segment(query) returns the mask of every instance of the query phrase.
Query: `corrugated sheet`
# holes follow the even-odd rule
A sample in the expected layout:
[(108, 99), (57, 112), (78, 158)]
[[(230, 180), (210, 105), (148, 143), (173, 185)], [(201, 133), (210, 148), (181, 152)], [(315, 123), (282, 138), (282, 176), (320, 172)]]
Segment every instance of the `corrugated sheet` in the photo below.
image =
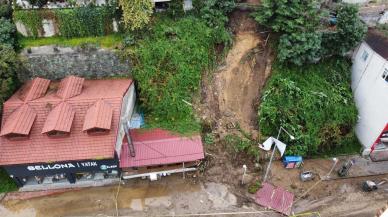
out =
[(275, 187), (268, 183), (263, 183), (263, 185), (261, 189), (256, 193), (256, 203), (260, 205), (277, 211), (281, 213), (286, 215), (290, 215), (291, 213), (292, 206), (293, 204), (294, 194), (291, 193), (280, 187)]
[(45, 79), (41, 78), (38, 77), (38, 78), (33, 79), (26, 93), (22, 97), (23, 100), (27, 102), (30, 101), (43, 97), (45, 95), (50, 83), (50, 80)]
[(74, 76), (69, 76), (64, 79), (61, 82), (58, 89), (57, 94), (60, 98), (65, 99), (71, 98), (80, 94), (81, 94), (84, 81), (84, 78), (82, 78)]
[[(28, 139), (22, 140), (10, 140), (4, 137), (0, 137), (0, 165), (23, 164), (41, 162), (53, 162), (73, 160), (113, 158), (115, 147), (119, 123), (123, 97), (133, 82), (128, 79), (113, 79), (111, 80), (85, 80), (81, 94), (69, 99), (62, 99), (57, 96), (55, 92), (49, 92), (44, 96), (39, 99), (28, 102), (28, 106), (35, 111), (37, 115), (30, 131)], [(83, 126), (87, 110), (98, 101), (102, 99), (113, 108), (112, 122), (110, 131), (106, 134), (96, 136), (90, 135), (83, 131)], [(75, 113), (70, 133), (68, 136), (54, 138), (42, 133), (46, 120), (52, 110), (61, 104), (64, 100), (69, 105)], [(21, 107), (26, 103), (20, 100), (21, 89), (8, 100), (4, 104), (3, 110), (2, 125), (4, 127), (6, 122), (16, 109)], [(58, 83), (52, 82), (53, 90)]]
[(98, 100), (94, 105), (90, 107), (86, 113), (85, 119), (83, 127), (83, 131), (85, 131), (96, 128), (109, 130), (111, 127), (113, 111), (113, 108), (103, 100)]
[(71, 106), (67, 103), (66, 102), (62, 102), (51, 111), (48, 115), (42, 130), (42, 133), (46, 133), (51, 131), (70, 132), (71, 126), (74, 118), (75, 112)]
[(8, 117), (3, 126), (1, 131), (0, 136), (8, 135), (10, 134), (27, 135), (29, 134), (34, 121), (37, 115), (35, 111), (29, 106), (25, 103), (24, 105), (17, 109)]
[(178, 163), (196, 161), (204, 158), (204, 154), (202, 142), (200, 136), (185, 137), (174, 134), (168, 131), (159, 129), (145, 130), (138, 129), (136, 130), (131, 130), (131, 136), (133, 145), (134, 145), (136, 156), (132, 157), (129, 155), (128, 144), (124, 142), (120, 158), (120, 167), (128, 168), (131, 167), (136, 167), (171, 164)]

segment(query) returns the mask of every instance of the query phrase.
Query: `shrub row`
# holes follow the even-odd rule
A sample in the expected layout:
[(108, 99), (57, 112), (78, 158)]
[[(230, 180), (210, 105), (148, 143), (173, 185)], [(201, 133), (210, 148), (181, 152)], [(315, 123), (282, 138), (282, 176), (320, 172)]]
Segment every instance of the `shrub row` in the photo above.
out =
[(42, 21), (45, 19), (54, 21), (57, 25), (60, 35), (69, 38), (74, 37), (97, 36), (102, 36), (113, 32), (113, 19), (115, 16), (115, 6), (107, 6), (99, 7), (90, 5), (86, 7), (81, 7), (69, 9), (50, 9), (28, 10), (19, 10), (14, 12), (13, 16), (15, 21), (22, 22), (34, 37), (38, 37), (43, 31)]

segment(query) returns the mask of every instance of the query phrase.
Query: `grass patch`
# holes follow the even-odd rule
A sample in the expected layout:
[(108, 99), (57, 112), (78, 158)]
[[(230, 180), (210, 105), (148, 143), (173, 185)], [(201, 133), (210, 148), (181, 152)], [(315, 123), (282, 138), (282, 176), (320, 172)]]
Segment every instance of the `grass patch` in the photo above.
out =
[(37, 38), (35, 39), (31, 37), (20, 37), (19, 42), (22, 47), (25, 48), (40, 46), (48, 45), (69, 46), (77, 46), (88, 43), (91, 44), (96, 44), (100, 46), (98, 47), (109, 48), (114, 48), (118, 47), (123, 39), (123, 36), (120, 34), (114, 34), (105, 36), (97, 37), (89, 37), (71, 38), (59, 37)]
[(8, 175), (6, 171), (2, 168), (0, 168), (0, 193), (13, 191), (17, 190), (17, 186), (16, 185), (13, 181)]
[(299, 155), (311, 157), (316, 156), (347, 154), (358, 152), (360, 146), (354, 133), (354, 128), (357, 118), (357, 110), (354, 103), (352, 92), (350, 87), (351, 63), (347, 60), (340, 57), (324, 60), (317, 64), (308, 65), (303, 67), (283, 66), (275, 63), (273, 73), (266, 86), (262, 97), (262, 101), (259, 110), (259, 118), (258, 118), (261, 134), (268, 136), (272, 136), (277, 135), (279, 126), (282, 126), (297, 138), (292, 141), (285, 133), (281, 134), (281, 140), (285, 142), (289, 145), (286, 151), (287, 154)]

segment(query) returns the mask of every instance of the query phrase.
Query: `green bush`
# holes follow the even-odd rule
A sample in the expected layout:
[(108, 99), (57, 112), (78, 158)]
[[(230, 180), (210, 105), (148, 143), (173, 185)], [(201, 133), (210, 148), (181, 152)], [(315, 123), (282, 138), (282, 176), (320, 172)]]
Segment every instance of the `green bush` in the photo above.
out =
[(7, 46), (15, 47), (16, 45), (16, 29), (15, 25), (8, 20), (4, 18), (0, 18), (0, 44), (9, 45)]
[(191, 105), (186, 102), (192, 102), (192, 97), (198, 92), (201, 79), (202, 72), (214, 66), (216, 57), (214, 46), (219, 40), (215, 34), (213, 29), (207, 26), (205, 22), (200, 19), (190, 16), (175, 21), (166, 17), (157, 17), (155, 24), (152, 25), (149, 32), (145, 34), (143, 39), (138, 39), (136, 46), (133, 46), (127, 51), (130, 56), (134, 66), (132, 73), (138, 84), (137, 86), (140, 92), (140, 101), (144, 110), (146, 111), (146, 123), (151, 127), (159, 127), (180, 132), (188, 132), (199, 131), (200, 127), (199, 122), (195, 119), (193, 109)]
[(11, 19), (12, 17), (12, 8), (11, 4), (6, 4), (8, 3), (2, 4), (0, 2), (0, 18), (5, 17), (3, 18)]
[(17, 73), (21, 73), (22, 71), (21, 63), (17, 55), (13, 49), (9, 46), (1, 45), (0, 43), (0, 111), (4, 101), (10, 96), (11, 96), (16, 89), (19, 85), (19, 83)]
[(275, 64), (273, 69), (273, 73), (267, 84), (262, 96), (262, 101), (260, 106), (258, 119), (261, 133), (267, 136), (272, 136), (276, 135), (281, 125), (298, 139), (292, 141), (283, 133), (280, 139), (288, 144), (287, 154), (293, 154), (307, 156), (328, 153), (336, 153), (336, 149), (344, 151), (349, 150), (347, 147), (359, 147), (354, 135), (353, 128), (357, 119), (357, 112), (350, 87), (350, 62), (337, 56), (337, 59), (330, 59), (318, 64), (301, 67), (287, 67)]
[(250, 194), (254, 194), (260, 189), (262, 185), (261, 181), (258, 180), (256, 181), (250, 185), (248, 187), (248, 191)]
[(184, 4), (184, 0), (172, 0), (169, 4), (167, 11), (168, 15), (173, 18), (178, 18), (183, 16), (185, 12), (184, 11), (184, 7), (183, 9)]
[(254, 141), (249, 139), (245, 137), (241, 137), (237, 135), (233, 134), (228, 134), (230, 135), (225, 136), (224, 141), (227, 147), (228, 148), (232, 148), (235, 153), (246, 153), (251, 156), (253, 157), (257, 157), (259, 154), (257, 147)]
[(4, 169), (0, 168), (0, 193), (13, 191), (17, 190), (17, 186), (16, 185)]
[(40, 10), (19, 10), (14, 12), (14, 20), (19, 21), (24, 24), (31, 33), (33, 37), (37, 37), (43, 31), (42, 22), (43, 19), (52, 19), (57, 21), (59, 31), (61, 36), (69, 38), (73, 37), (102, 36), (113, 32), (112, 22), (115, 15), (115, 6), (108, 6), (98, 7), (90, 5), (86, 7), (81, 7), (70, 9), (56, 9), (48, 10), (44, 9)]

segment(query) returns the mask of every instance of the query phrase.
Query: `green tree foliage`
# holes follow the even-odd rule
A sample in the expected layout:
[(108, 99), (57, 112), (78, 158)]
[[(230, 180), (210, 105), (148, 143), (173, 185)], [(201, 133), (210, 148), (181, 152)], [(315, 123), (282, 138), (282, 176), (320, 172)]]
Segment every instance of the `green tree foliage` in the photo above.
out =
[(365, 25), (361, 22), (358, 16), (358, 10), (356, 6), (341, 3), (337, 10), (338, 17), (337, 18), (338, 22), (335, 30), (331, 29), (322, 21), (329, 18), (327, 13), (322, 12), (320, 1), (314, 0), (263, 0), (260, 8), (253, 15), (259, 23), (272, 29), (273, 31), (281, 34), (280, 40), (278, 45), (279, 59), (282, 63), (287, 62), (299, 65), (316, 61), (323, 57), (338, 54), (342, 55), (350, 50), (354, 47), (363, 39), (366, 29)]
[(198, 131), (200, 128), (199, 122), (195, 119), (192, 106), (187, 103), (192, 101), (192, 97), (198, 92), (202, 73), (203, 71), (208, 69), (215, 64), (215, 53), (214, 46), (218, 39), (217, 35), (214, 34), (214, 29), (208, 27), (204, 21), (190, 16), (175, 21), (166, 17), (156, 18), (156, 22), (142, 40), (139, 40), (136, 45), (129, 48), (129, 53), (131, 57), (134, 67), (131, 73), (138, 83), (138, 87), (140, 92), (140, 101), (146, 113), (146, 123), (151, 127), (159, 127), (180, 132), (189, 132)]
[(131, 30), (135, 30), (143, 28), (144, 26), (150, 22), (151, 16), (153, 12), (153, 4), (151, 0), (119, 0), (119, 4), (122, 9), (123, 15), (122, 19), (124, 23), (125, 27)]
[(218, 43), (222, 43), (228, 40), (227, 44), (232, 44), (231, 38), (229, 32), (225, 31), (225, 25), (228, 21), (228, 14), (236, 7), (235, 0), (195, 0), (193, 3), (194, 9), (197, 13), (199, 17), (206, 21), (207, 25), (213, 28), (215, 34), (218, 38)]
[(350, 86), (350, 62), (340, 58), (333, 58), (314, 65), (309, 65), (303, 68), (295, 66), (291, 67), (283, 67), (279, 64), (275, 64), (272, 76), (268, 82), (262, 97), (262, 101), (260, 106), (258, 119), (261, 133), (267, 136), (272, 136), (277, 134), (279, 126), (282, 126), (295, 136), (296, 140), (292, 141), (286, 136), (281, 136), (281, 140), (288, 143), (287, 154), (293, 154), (307, 156), (331, 152), (336, 152), (340, 154), (340, 150), (346, 151), (350, 149), (354, 150), (358, 144), (353, 132), (353, 128), (357, 119), (357, 111), (354, 103)]
[(358, 14), (358, 10), (357, 6), (348, 4), (341, 4), (337, 9), (337, 23), (335, 32), (326, 32), (323, 37), (324, 51), (326, 55), (330, 55), (337, 54), (342, 55), (344, 54), (353, 48), (364, 38), (367, 31), (366, 25), (359, 19)]
[(301, 32), (303, 33), (297, 33), (285, 34), (280, 37), (278, 48), (278, 58), (281, 62), (285, 62), (288, 60), (293, 63), (297, 65), (301, 65), (307, 62), (313, 62), (319, 60), (320, 56), (321, 42), (321, 34), (313, 32), (314, 33), (307, 33)]
[(23, 70), (22, 65), (17, 55), (13, 49), (9, 46), (4, 45), (0, 43), (0, 105), (2, 106), (3, 102), (10, 96), (11, 96), (18, 86), (19, 84), (17, 73), (22, 71)]
[(6, 2), (2, 4), (0, 0), (0, 17), (3, 17), (7, 19), (11, 19), (12, 17), (12, 8), (11, 4), (10, 4)]
[(5, 18), (0, 18), (0, 44), (7, 45), (11, 47), (15, 47), (16, 45), (16, 28), (14, 24), (9, 20), (8, 20)]
[(256, 13), (253, 14), (257, 22), (270, 28), (274, 31), (284, 33), (309, 32), (316, 29), (319, 24), (319, 20), (321, 15), (320, 9), (319, 11), (320, 3), (316, 0), (263, 0), (261, 6)]

